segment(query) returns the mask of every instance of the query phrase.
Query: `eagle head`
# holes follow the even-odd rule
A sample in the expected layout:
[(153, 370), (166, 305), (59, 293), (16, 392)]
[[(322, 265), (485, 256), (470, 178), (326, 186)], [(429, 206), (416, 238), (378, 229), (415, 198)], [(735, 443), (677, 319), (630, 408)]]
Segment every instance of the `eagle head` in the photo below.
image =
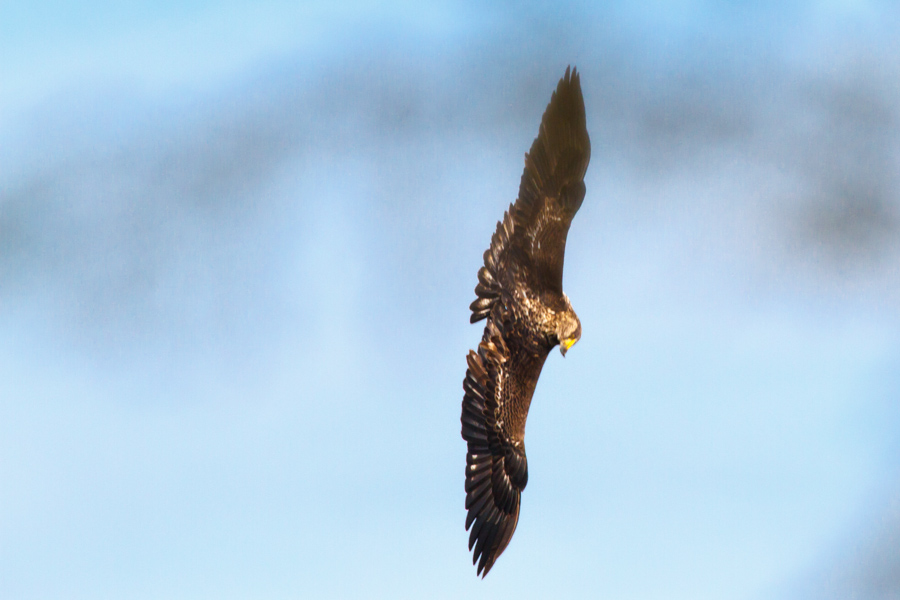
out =
[(581, 323), (574, 311), (570, 307), (567, 311), (560, 313), (557, 325), (557, 336), (559, 341), (561, 354), (565, 356), (567, 352), (581, 337)]

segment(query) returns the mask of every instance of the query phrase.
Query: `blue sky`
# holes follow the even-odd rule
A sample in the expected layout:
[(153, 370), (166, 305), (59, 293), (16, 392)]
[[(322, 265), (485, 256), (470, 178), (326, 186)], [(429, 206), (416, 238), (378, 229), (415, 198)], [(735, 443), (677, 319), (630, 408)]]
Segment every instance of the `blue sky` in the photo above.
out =
[[(0, 381), (0, 593), (5, 598), (495, 597), (732, 598), (883, 597), (897, 590), (897, 407), (900, 362), (898, 165), (897, 13), (878, 3), (776, 4), (751, 8), (695, 3), (593, 9), (577, 4), (484, 9), (476, 4), (174, 3), (3, 3), (0, 9)], [(552, 355), (542, 375), (528, 424), (529, 483), (516, 536), (487, 579), (477, 581), (466, 546), (460, 406), (466, 353), (481, 337), (467, 313), (482, 252), (518, 185), (523, 159), (555, 84), (569, 63), (581, 70), (594, 156), (586, 179), (588, 196), (570, 232), (564, 285), (584, 326), (584, 337), (565, 359)]]

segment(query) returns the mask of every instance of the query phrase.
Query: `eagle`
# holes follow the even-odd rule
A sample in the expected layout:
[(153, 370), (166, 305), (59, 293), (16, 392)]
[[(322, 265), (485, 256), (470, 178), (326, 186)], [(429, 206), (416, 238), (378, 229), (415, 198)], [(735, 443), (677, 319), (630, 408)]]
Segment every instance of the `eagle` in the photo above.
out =
[(539, 133), (526, 157), (517, 199), (499, 221), (477, 275), (476, 299), (471, 305), (470, 323), (487, 320), (478, 350), (468, 352), (462, 409), (462, 437), (467, 443), (465, 482), (467, 518), (466, 527), (477, 575), (486, 576), (511, 539), (518, 523), (521, 494), (527, 484), (528, 474), (524, 437), (526, 420), (532, 397), (546, 357), (557, 344), (563, 356), (581, 338), (581, 324), (562, 288), (564, 255), (568, 229), (585, 196), (584, 176), (590, 159), (590, 141), (586, 126), (584, 102), (578, 72), (567, 68), (543, 115)]

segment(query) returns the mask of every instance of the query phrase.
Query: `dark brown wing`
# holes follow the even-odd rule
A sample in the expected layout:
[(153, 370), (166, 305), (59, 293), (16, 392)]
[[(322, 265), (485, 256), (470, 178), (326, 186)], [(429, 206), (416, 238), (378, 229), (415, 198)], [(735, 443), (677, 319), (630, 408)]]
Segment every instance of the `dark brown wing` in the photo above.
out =
[(525, 157), (525, 167), (521, 180), (518, 198), (498, 225), (490, 247), (484, 254), (484, 266), (478, 273), (477, 299), (471, 305), (471, 323), (486, 318), (503, 288), (509, 288), (513, 278), (527, 277), (527, 284), (561, 295), (565, 245), (569, 227), (584, 198), (585, 190), (583, 180), (590, 158), (590, 142), (586, 127), (584, 103), (578, 73), (568, 69), (560, 81), (543, 116), (538, 135)]
[(471, 351), (467, 357), (468, 367), (463, 387), (465, 391), (462, 414), (462, 436), (467, 441), (466, 488), (466, 530), (470, 529), (469, 550), (474, 548), (473, 564), (478, 563), (477, 574), (486, 575), (510, 541), (517, 524), (520, 506), (520, 495), (527, 483), (527, 460), (523, 441), (525, 420), (534, 390), (547, 353), (535, 355), (516, 340), (511, 324), (502, 322), (499, 309), (489, 318), (478, 352)]

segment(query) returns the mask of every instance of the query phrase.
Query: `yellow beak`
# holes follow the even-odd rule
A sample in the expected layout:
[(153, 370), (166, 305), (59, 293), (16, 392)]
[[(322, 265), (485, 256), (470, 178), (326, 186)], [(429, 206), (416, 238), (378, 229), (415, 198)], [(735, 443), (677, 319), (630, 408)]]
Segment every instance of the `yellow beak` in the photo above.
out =
[(578, 341), (574, 338), (570, 338), (565, 340), (560, 343), (562, 356), (565, 356), (566, 352)]

